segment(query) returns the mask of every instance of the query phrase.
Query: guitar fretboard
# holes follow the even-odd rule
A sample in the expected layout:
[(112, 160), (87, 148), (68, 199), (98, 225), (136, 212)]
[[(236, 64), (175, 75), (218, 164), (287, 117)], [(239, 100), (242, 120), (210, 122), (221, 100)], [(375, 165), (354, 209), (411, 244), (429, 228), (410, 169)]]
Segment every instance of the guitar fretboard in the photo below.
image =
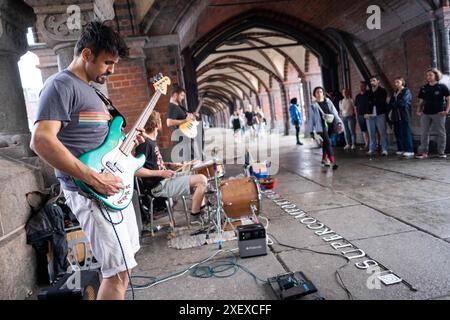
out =
[(130, 131), (127, 137), (120, 148), (120, 149), (126, 156), (130, 155), (134, 147), (134, 141), (138, 133), (137, 130), (139, 128), (143, 128), (147, 122), (155, 106), (161, 95), (161, 91), (157, 89), (155, 93), (143, 112), (133, 127)]

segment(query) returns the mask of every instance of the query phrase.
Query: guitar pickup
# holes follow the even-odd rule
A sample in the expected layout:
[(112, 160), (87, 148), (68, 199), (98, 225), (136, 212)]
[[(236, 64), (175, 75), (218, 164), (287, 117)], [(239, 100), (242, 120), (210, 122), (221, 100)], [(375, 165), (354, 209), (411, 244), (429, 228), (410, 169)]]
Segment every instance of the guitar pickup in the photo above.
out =
[(117, 172), (117, 169), (115, 165), (109, 161), (107, 161), (106, 164), (107, 168), (111, 170), (113, 172)]
[(119, 172), (124, 173), (124, 171), (123, 167), (122, 167), (117, 163), (115, 163), (115, 167)]

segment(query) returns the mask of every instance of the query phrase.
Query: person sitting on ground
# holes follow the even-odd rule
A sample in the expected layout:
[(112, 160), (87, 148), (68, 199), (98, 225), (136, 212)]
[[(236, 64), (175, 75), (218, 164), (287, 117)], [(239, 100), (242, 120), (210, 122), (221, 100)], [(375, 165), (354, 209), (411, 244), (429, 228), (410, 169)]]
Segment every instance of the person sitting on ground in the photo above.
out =
[(191, 216), (199, 216), (201, 213), (201, 206), (207, 187), (207, 178), (203, 175), (193, 175), (190, 173), (191, 167), (194, 163), (180, 164), (182, 163), (165, 163), (156, 142), (158, 132), (162, 127), (160, 115), (158, 112), (154, 111), (151, 115), (145, 127), (145, 142), (136, 148), (136, 155), (143, 154), (147, 157), (143, 168), (136, 172), (136, 176), (142, 178), (145, 189), (150, 191), (153, 197), (157, 197), (168, 198), (192, 195), (192, 203)]

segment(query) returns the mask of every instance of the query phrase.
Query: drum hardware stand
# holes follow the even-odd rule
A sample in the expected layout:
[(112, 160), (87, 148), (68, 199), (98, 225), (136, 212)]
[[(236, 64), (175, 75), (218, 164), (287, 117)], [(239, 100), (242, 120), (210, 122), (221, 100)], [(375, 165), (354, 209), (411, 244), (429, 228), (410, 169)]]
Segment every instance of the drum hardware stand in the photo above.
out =
[[(250, 207), (252, 214), (253, 215), (249, 216), (247, 217), (251, 219), (255, 222), (253, 223), (260, 223), (258, 217), (256, 213), (258, 210), (257, 208), (253, 203)], [(231, 225), (232, 228), (235, 233), (237, 230), (235, 226), (234, 227), (233, 222), (238, 221), (242, 221), (242, 219), (234, 219), (227, 217), (226, 212), (225, 215), (225, 223), (224, 225), (228, 224)]]
[(222, 217), (221, 212), (222, 214), (223, 209), (221, 201), (222, 197), (218, 179), (218, 170), (217, 163), (214, 163), (214, 189), (215, 187), (214, 193), (216, 198), (215, 219), (211, 217), (211, 211), (208, 212), (208, 223), (209, 225), (206, 236), (207, 240), (214, 226), (217, 231), (218, 237), (219, 238), (218, 243), (219, 250), (223, 249), (222, 248), (223, 236), (223, 232), (221, 223)]

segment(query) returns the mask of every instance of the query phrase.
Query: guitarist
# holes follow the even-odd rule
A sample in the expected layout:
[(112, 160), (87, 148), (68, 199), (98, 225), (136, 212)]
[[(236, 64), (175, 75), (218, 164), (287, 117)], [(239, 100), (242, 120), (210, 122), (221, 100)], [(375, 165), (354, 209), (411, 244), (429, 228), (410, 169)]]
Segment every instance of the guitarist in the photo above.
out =
[[(85, 197), (74, 183), (72, 177), (79, 179), (93, 187), (96, 191), (107, 196), (114, 195), (124, 187), (120, 178), (108, 173), (98, 173), (78, 160), (79, 156), (102, 145), (109, 131), (108, 123), (111, 117), (104, 103), (89, 84), (93, 82), (104, 84), (108, 76), (114, 73), (114, 69), (120, 58), (126, 57), (129, 50), (121, 36), (111, 28), (99, 22), (89, 22), (75, 46), (74, 57), (70, 65), (65, 69), (49, 78), (41, 91), (37, 115), (32, 136), (31, 147), (39, 156), (53, 167), (63, 189), (67, 204), (75, 215), (88, 239), (96, 259), (100, 263), (103, 278), (98, 294), (97, 299), (123, 300), (129, 283), (128, 271), (137, 265), (134, 256), (139, 249), (139, 237), (135, 213), (132, 205), (128, 206), (123, 212), (109, 211), (112, 222), (122, 222), (114, 226), (105, 218), (97, 202)], [(135, 143), (143, 143), (142, 129)]]
[[(167, 114), (167, 119), (166, 123), (169, 128), (171, 127), (177, 130), (181, 124), (190, 121), (194, 121), (199, 115), (196, 113), (189, 113), (186, 108), (183, 107), (183, 102), (186, 97), (186, 90), (179, 86), (174, 85), (171, 92), (170, 102), (169, 102)], [(179, 142), (180, 143), (184, 143), (185, 145), (184, 151), (191, 150), (191, 155), (184, 154), (182, 158), (186, 161), (192, 160), (194, 155), (192, 143), (192, 139), (185, 136), (181, 136)]]

